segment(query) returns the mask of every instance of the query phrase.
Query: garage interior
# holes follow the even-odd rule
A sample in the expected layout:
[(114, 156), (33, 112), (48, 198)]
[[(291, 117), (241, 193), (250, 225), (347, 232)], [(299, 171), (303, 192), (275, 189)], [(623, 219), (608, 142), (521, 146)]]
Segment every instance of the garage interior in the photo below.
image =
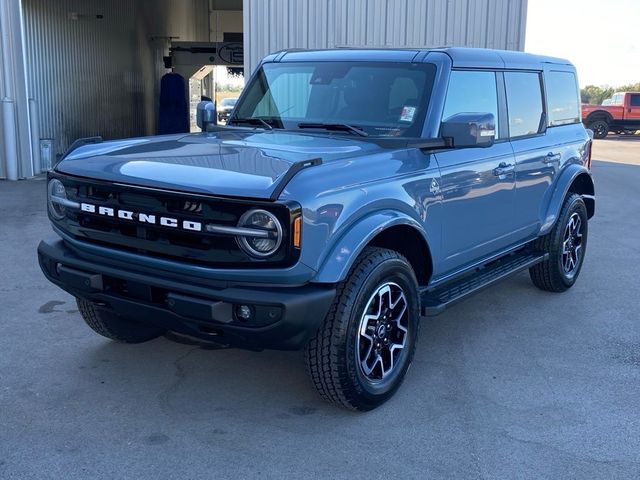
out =
[[(27, 61), (28, 89), (38, 101), (42, 168), (46, 169), (75, 139), (99, 135), (107, 139), (158, 134), (160, 79), (169, 71), (164, 59), (170, 55), (172, 48), (180, 47), (180, 62), (174, 67), (187, 81), (207, 64), (219, 63), (214, 50), (217, 42), (242, 42), (242, 0), (59, 0), (53, 1), (23, 0)], [(201, 94), (210, 96), (212, 71), (211, 67), (205, 75), (198, 76), (199, 81), (207, 83)], [(51, 155), (46, 159), (46, 148), (51, 148)], [(204, 52), (192, 54), (187, 51)]]

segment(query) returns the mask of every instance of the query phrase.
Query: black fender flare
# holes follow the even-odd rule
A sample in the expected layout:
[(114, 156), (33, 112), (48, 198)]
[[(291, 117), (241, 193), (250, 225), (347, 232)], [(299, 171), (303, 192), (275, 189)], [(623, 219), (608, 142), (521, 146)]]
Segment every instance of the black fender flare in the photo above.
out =
[(597, 119), (603, 119), (610, 125), (613, 123), (614, 119), (610, 112), (603, 110), (596, 110), (588, 114), (588, 115), (583, 122), (587, 126)]

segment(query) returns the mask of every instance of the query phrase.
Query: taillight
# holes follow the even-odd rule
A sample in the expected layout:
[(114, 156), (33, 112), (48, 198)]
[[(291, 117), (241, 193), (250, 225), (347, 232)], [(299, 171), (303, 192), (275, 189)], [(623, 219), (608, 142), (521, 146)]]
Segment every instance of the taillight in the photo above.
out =
[(587, 157), (586, 166), (588, 170), (591, 170), (592, 150), (592, 146), (593, 142), (594, 141), (590, 140), (587, 145), (587, 149), (586, 156)]

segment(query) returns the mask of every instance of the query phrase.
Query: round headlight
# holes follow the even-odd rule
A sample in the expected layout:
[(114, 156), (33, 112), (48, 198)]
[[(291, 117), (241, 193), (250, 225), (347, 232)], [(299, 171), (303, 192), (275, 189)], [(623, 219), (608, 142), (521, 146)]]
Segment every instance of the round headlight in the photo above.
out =
[(57, 220), (62, 220), (66, 215), (66, 209), (64, 205), (67, 199), (66, 191), (65, 187), (59, 179), (52, 179), (48, 185), (48, 203), (49, 211), (52, 217)]
[(238, 238), (239, 243), (243, 250), (249, 254), (256, 257), (266, 257), (276, 252), (281, 245), (283, 236), (281, 224), (273, 214), (265, 210), (251, 210), (242, 215), (237, 226), (244, 228), (252, 229), (264, 233), (259, 236), (242, 236)]

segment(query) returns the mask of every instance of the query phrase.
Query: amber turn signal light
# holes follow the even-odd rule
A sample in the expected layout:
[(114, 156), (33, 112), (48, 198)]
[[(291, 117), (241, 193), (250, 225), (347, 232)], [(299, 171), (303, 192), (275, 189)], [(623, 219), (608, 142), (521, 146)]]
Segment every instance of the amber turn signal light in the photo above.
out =
[(300, 248), (301, 242), (301, 216), (299, 216), (294, 220), (293, 225), (293, 246), (297, 248)]

